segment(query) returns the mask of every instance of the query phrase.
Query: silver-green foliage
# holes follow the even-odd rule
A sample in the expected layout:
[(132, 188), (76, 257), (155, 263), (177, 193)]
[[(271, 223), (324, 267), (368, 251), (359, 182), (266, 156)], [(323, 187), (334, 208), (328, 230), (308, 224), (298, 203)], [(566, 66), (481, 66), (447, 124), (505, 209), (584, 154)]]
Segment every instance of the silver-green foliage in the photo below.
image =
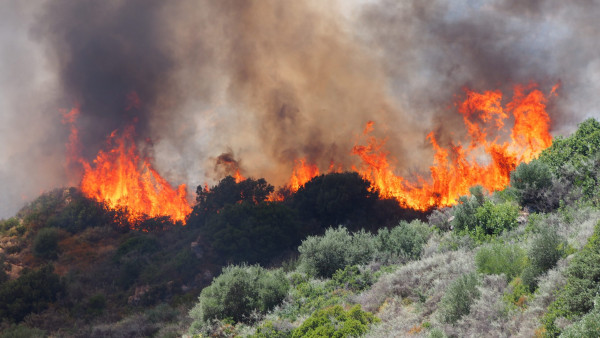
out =
[(600, 336), (600, 297), (596, 297), (594, 303), (595, 305), (593, 310), (587, 314), (583, 316), (580, 320), (574, 323), (563, 332), (559, 337), (572, 338), (594, 338)]
[(480, 284), (476, 273), (469, 273), (458, 278), (450, 284), (439, 304), (439, 313), (441, 321), (447, 323), (455, 323), (462, 317), (469, 314), (471, 306), (476, 299), (479, 298), (480, 294), (478, 287)]
[(493, 274), (498, 275), (502, 274), (506, 275), (508, 281), (511, 281), (516, 276), (520, 275), (526, 263), (526, 252), (517, 245), (496, 242), (482, 246), (475, 256), (476, 265), (479, 272), (487, 274)]
[(224, 268), (222, 274), (213, 280), (212, 284), (201, 291), (197, 305), (190, 311), (190, 315), (194, 320), (190, 332), (198, 332), (202, 326), (212, 319), (230, 319), (237, 322), (247, 320), (253, 312), (265, 313), (281, 302), (287, 294), (290, 284), (281, 270), (270, 271), (258, 266), (229, 266)]
[(380, 256), (394, 258), (416, 259), (420, 257), (424, 246), (426, 244), (431, 232), (429, 226), (417, 220), (410, 223), (406, 222), (402, 222), (397, 226), (391, 229), (384, 228), (380, 230), (375, 238), (376, 242), (376, 246)]
[(300, 267), (306, 272), (312, 275), (320, 277), (330, 277), (338, 270), (350, 265), (354, 265), (365, 264), (371, 260), (375, 254), (376, 250), (372, 234), (362, 231), (351, 234), (344, 228), (340, 227), (336, 229), (329, 228), (323, 236), (311, 236), (304, 240), (298, 249), (300, 253)]

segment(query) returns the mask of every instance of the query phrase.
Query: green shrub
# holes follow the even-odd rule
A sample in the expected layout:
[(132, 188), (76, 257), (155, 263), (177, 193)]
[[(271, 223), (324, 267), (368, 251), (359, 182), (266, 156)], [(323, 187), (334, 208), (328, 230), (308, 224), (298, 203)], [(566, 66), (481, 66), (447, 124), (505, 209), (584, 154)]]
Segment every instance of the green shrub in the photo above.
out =
[(429, 226), (417, 220), (410, 223), (404, 222), (390, 230), (386, 228), (380, 229), (375, 239), (377, 249), (380, 253), (388, 256), (412, 259), (416, 259), (420, 257), (422, 250), (428, 239), (430, 234), (430, 230)]
[(159, 244), (156, 238), (150, 235), (137, 235), (139, 236), (132, 237), (125, 240), (120, 244), (113, 258), (116, 261), (120, 260), (122, 257), (132, 253), (143, 254), (147, 254), (155, 252), (159, 250)]
[(334, 287), (347, 289), (356, 292), (364, 290), (370, 287), (375, 281), (375, 277), (369, 270), (362, 271), (358, 266), (354, 265), (352, 266), (347, 266), (343, 269), (337, 270), (333, 275), (331, 279), (331, 283)]
[(541, 228), (540, 233), (535, 237), (531, 246), (528, 252), (528, 259), (529, 263), (524, 270), (521, 277), (525, 285), (529, 286), (530, 290), (533, 291), (537, 286), (537, 278), (544, 273), (554, 267), (563, 254), (563, 249), (565, 246), (565, 241), (557, 232), (555, 228), (551, 227)]
[(293, 331), (292, 337), (356, 337), (364, 335), (369, 330), (369, 325), (381, 321), (375, 317), (371, 313), (361, 310), (360, 305), (356, 305), (346, 312), (339, 304), (335, 306), (319, 310), (312, 314), (309, 318), (304, 321), (300, 327)]
[(11, 229), (20, 225), (20, 223), (18, 219), (14, 217), (8, 219), (0, 221), (0, 232), (6, 232)]
[(69, 191), (70, 202), (64, 208), (60, 209), (58, 213), (54, 214), (48, 218), (47, 225), (53, 227), (64, 229), (72, 233), (78, 232), (90, 227), (102, 226), (111, 223), (114, 218), (113, 212), (109, 210), (105, 204), (86, 197), (77, 191)]
[(249, 315), (255, 311), (259, 313), (265, 313), (283, 300), (289, 288), (289, 284), (282, 271), (278, 270), (272, 272), (258, 266), (229, 266), (224, 268), (222, 274), (213, 280), (210, 286), (203, 289), (199, 297), (199, 302), (190, 312), (190, 316), (195, 320), (190, 329), (191, 333), (198, 331), (200, 327), (213, 319), (230, 319), (237, 322), (250, 320)]
[(594, 119), (590, 118), (579, 125), (578, 129), (574, 134), (567, 138), (557, 137), (553, 140), (552, 146), (543, 151), (540, 155), (539, 160), (547, 164), (552, 172), (556, 175), (567, 177), (577, 187), (581, 188), (585, 199), (590, 200), (597, 205), (600, 203), (600, 159), (600, 122)]
[(555, 209), (559, 205), (547, 205), (545, 196), (552, 186), (553, 182), (553, 178), (549, 166), (539, 160), (534, 160), (529, 163), (521, 163), (510, 175), (510, 184), (516, 195), (519, 203), (522, 206), (531, 208), (535, 211), (547, 211)]
[(300, 226), (296, 212), (282, 203), (262, 203), (256, 204), (248, 202), (244, 202), (226, 206), (219, 212), (209, 216), (204, 226), (200, 228), (200, 234), (204, 242), (208, 243), (214, 250), (223, 263), (231, 262), (236, 263), (255, 263), (268, 264), (274, 257), (278, 257), (287, 250), (291, 251), (297, 247), (304, 235), (301, 235)]
[(546, 330), (550, 336), (555, 336), (559, 334), (560, 330), (555, 323), (556, 319), (563, 317), (570, 319), (578, 318), (591, 311), (594, 307), (594, 299), (599, 292), (600, 278), (600, 222), (596, 225), (594, 234), (590, 237), (585, 247), (580, 251), (575, 254), (569, 265), (567, 272), (567, 283), (558, 293), (556, 300), (550, 305), (546, 314), (543, 319)]
[(301, 217), (306, 221), (313, 221), (319, 224), (321, 229), (332, 226), (344, 224), (353, 229), (367, 226), (369, 222), (369, 216), (374, 215), (373, 211), (378, 198), (378, 192), (370, 189), (370, 183), (355, 172), (345, 172), (343, 173), (331, 173), (315, 177), (300, 188), (293, 196), (292, 205), (298, 210)]
[(280, 327), (275, 324), (269, 320), (262, 324), (256, 328), (256, 332), (248, 337), (255, 338), (286, 338), (291, 337), (292, 333), (291, 327)]
[(511, 203), (505, 203), (495, 204), (490, 201), (486, 201), (481, 206), (476, 209), (475, 216), (477, 221), (476, 225), (480, 230), (477, 231), (487, 236), (499, 234), (505, 230), (509, 230), (515, 228), (518, 224), (517, 219), (519, 212), (519, 207)]
[(524, 308), (526, 302), (530, 295), (529, 286), (525, 285), (520, 277), (516, 277), (509, 285), (509, 289), (504, 293), (503, 300), (507, 303), (513, 306)]
[(86, 307), (86, 311), (88, 315), (95, 316), (99, 315), (105, 310), (106, 306), (106, 299), (104, 295), (100, 293), (99, 293), (90, 297), (87, 302)]
[(454, 324), (462, 317), (470, 313), (470, 308), (473, 302), (480, 296), (480, 291), (477, 289), (480, 284), (477, 274), (473, 273), (463, 275), (452, 282), (449, 286), (441, 300), (438, 309), (441, 321), (447, 323)]
[(600, 337), (600, 297), (596, 297), (595, 302), (595, 306), (593, 310), (587, 314), (583, 316), (580, 320), (567, 327), (560, 337), (571, 338), (593, 338)]
[(11, 322), (19, 322), (29, 313), (42, 311), (47, 308), (50, 303), (54, 302), (57, 298), (57, 294), (63, 290), (62, 286), (57, 275), (53, 273), (53, 267), (48, 265), (37, 270), (31, 271), (26, 271), (18, 278), (0, 285), (0, 321), (5, 319)]
[(347, 229), (340, 227), (337, 229), (329, 228), (323, 236), (311, 236), (304, 240), (298, 249), (300, 253), (301, 268), (310, 274), (320, 277), (330, 277), (338, 270), (350, 265), (364, 264), (371, 260), (376, 251), (373, 236), (367, 233), (361, 231), (350, 235)]
[(23, 324), (13, 325), (6, 329), (0, 333), (0, 338), (38, 338), (47, 336), (46, 331), (39, 329), (35, 328), (31, 328)]
[(470, 189), (471, 196), (461, 196), (459, 199), (459, 203), (453, 207), (454, 218), (451, 223), (455, 231), (474, 230), (478, 223), (476, 215), (476, 210), (486, 201), (483, 193), (483, 189), (481, 186), (477, 186)]
[(485, 274), (505, 274), (508, 281), (521, 274), (526, 264), (526, 252), (517, 245), (507, 244), (496, 242), (494, 243), (485, 245), (480, 248), (475, 257), (475, 259), (478, 271)]
[(33, 252), (34, 256), (41, 258), (48, 259), (56, 259), (58, 255), (58, 246), (59, 234), (57, 229), (53, 228), (42, 228), (38, 233), (34, 239), (33, 244)]
[(289, 300), (280, 312), (282, 317), (295, 322), (299, 317), (309, 315), (322, 308), (341, 304), (347, 300), (349, 296), (354, 293), (344, 288), (340, 289), (336, 282), (331, 281), (313, 280), (301, 282), (289, 291)]
[(588, 159), (598, 154), (600, 147), (600, 122), (591, 118), (578, 125), (578, 129), (574, 134), (567, 138), (557, 137), (553, 140), (553, 144), (540, 154), (539, 160), (547, 164), (554, 172), (558, 172), (564, 165), (569, 164), (578, 167)]

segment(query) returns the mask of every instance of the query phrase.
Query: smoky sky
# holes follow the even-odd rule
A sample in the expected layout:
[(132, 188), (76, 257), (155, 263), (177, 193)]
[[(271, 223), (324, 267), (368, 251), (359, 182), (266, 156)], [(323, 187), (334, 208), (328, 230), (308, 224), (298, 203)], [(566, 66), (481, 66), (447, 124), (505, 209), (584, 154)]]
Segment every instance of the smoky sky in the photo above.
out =
[(332, 163), (348, 168), (358, 161), (350, 152), (368, 121), (375, 121), (374, 136), (384, 138), (400, 174), (427, 172), (432, 152), (425, 135), (434, 129), (443, 139), (466, 134), (454, 104), (464, 96), (464, 87), (477, 91), (501, 90), (509, 101), (513, 85), (536, 82), (545, 94), (560, 81), (559, 95), (548, 102), (554, 134), (570, 133), (585, 117), (599, 117), (600, 81), (599, 2), (594, 0), (558, 1), (481, 0), (477, 1), (422, 1), (362, 0), (331, 2), (315, 1), (194, 1), (190, 0), (30, 1), (5, 0), (0, 6), (0, 122), (0, 183), (5, 187), (1, 201), (0, 217), (9, 217), (27, 200), (48, 189), (71, 183), (64, 167), (68, 127), (61, 124), (60, 110), (78, 106), (82, 112), (77, 122), (85, 159), (92, 160), (109, 133), (135, 123), (137, 140), (160, 172), (174, 184), (186, 183), (192, 192), (196, 185), (215, 182), (215, 167), (225, 153), (247, 177), (264, 177), (274, 185), (285, 183), (297, 158), (305, 158), (324, 170)]

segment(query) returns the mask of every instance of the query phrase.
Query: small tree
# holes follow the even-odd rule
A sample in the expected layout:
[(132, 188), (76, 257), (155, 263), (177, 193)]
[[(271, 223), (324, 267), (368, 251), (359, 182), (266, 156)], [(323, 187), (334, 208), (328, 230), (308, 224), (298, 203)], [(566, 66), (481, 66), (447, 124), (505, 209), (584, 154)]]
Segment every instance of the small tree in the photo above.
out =
[(33, 242), (33, 252), (34, 256), (41, 258), (48, 259), (56, 259), (58, 255), (58, 246), (59, 234), (56, 228), (42, 228), (38, 233), (35, 238)]
[(440, 302), (439, 308), (441, 321), (452, 324), (456, 323), (462, 317), (470, 313), (470, 308), (474, 301), (480, 296), (480, 292), (477, 288), (480, 284), (476, 273), (470, 273), (462, 276), (453, 281), (449, 286)]
[(300, 327), (293, 331), (292, 337), (358, 337), (363, 335), (368, 331), (369, 325), (381, 321), (369, 312), (361, 310), (360, 305), (356, 305), (346, 312), (339, 304), (334, 306), (322, 309), (317, 311), (304, 321)]
[(210, 286), (203, 289), (199, 297), (199, 303), (189, 312), (194, 321), (190, 330), (193, 334), (199, 331), (203, 325), (214, 319), (230, 319), (237, 322), (244, 321), (250, 321), (250, 316), (254, 311), (264, 314), (283, 300), (289, 288), (289, 284), (282, 270), (270, 271), (258, 266), (229, 266), (224, 268), (222, 274), (213, 280)]
[(363, 264), (371, 260), (376, 251), (373, 236), (363, 231), (351, 234), (344, 228), (340, 227), (336, 229), (329, 228), (323, 236), (311, 236), (304, 240), (298, 249), (300, 256), (301, 267), (308, 273), (321, 277), (331, 277), (338, 269), (342, 269), (348, 265)]

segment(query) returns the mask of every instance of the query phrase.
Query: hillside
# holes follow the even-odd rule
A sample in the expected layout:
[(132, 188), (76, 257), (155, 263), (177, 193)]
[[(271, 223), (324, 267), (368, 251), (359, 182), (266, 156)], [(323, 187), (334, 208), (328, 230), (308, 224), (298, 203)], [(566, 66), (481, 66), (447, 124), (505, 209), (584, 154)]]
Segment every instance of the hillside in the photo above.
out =
[(453, 207), (419, 212), (401, 208), (395, 200), (383, 199), (360, 175), (350, 172), (318, 175), (295, 192), (280, 191), (281, 201), (268, 200), (275, 188), (263, 179), (247, 179), (240, 182), (229, 176), (212, 188), (198, 187), (196, 204), (185, 225), (160, 216), (131, 223), (123, 210), (113, 210), (84, 196), (77, 188), (58, 189), (44, 194), (23, 208), (15, 217), (0, 221), (0, 312), (2, 337), (53, 336), (92, 337), (175, 337), (183, 335), (276, 337), (327, 336), (415, 337), (512, 336), (597, 336), (600, 332), (600, 295), (600, 123), (590, 118), (569, 138), (556, 138), (538, 159), (518, 166), (510, 175), (511, 187), (491, 194), (476, 186)]

